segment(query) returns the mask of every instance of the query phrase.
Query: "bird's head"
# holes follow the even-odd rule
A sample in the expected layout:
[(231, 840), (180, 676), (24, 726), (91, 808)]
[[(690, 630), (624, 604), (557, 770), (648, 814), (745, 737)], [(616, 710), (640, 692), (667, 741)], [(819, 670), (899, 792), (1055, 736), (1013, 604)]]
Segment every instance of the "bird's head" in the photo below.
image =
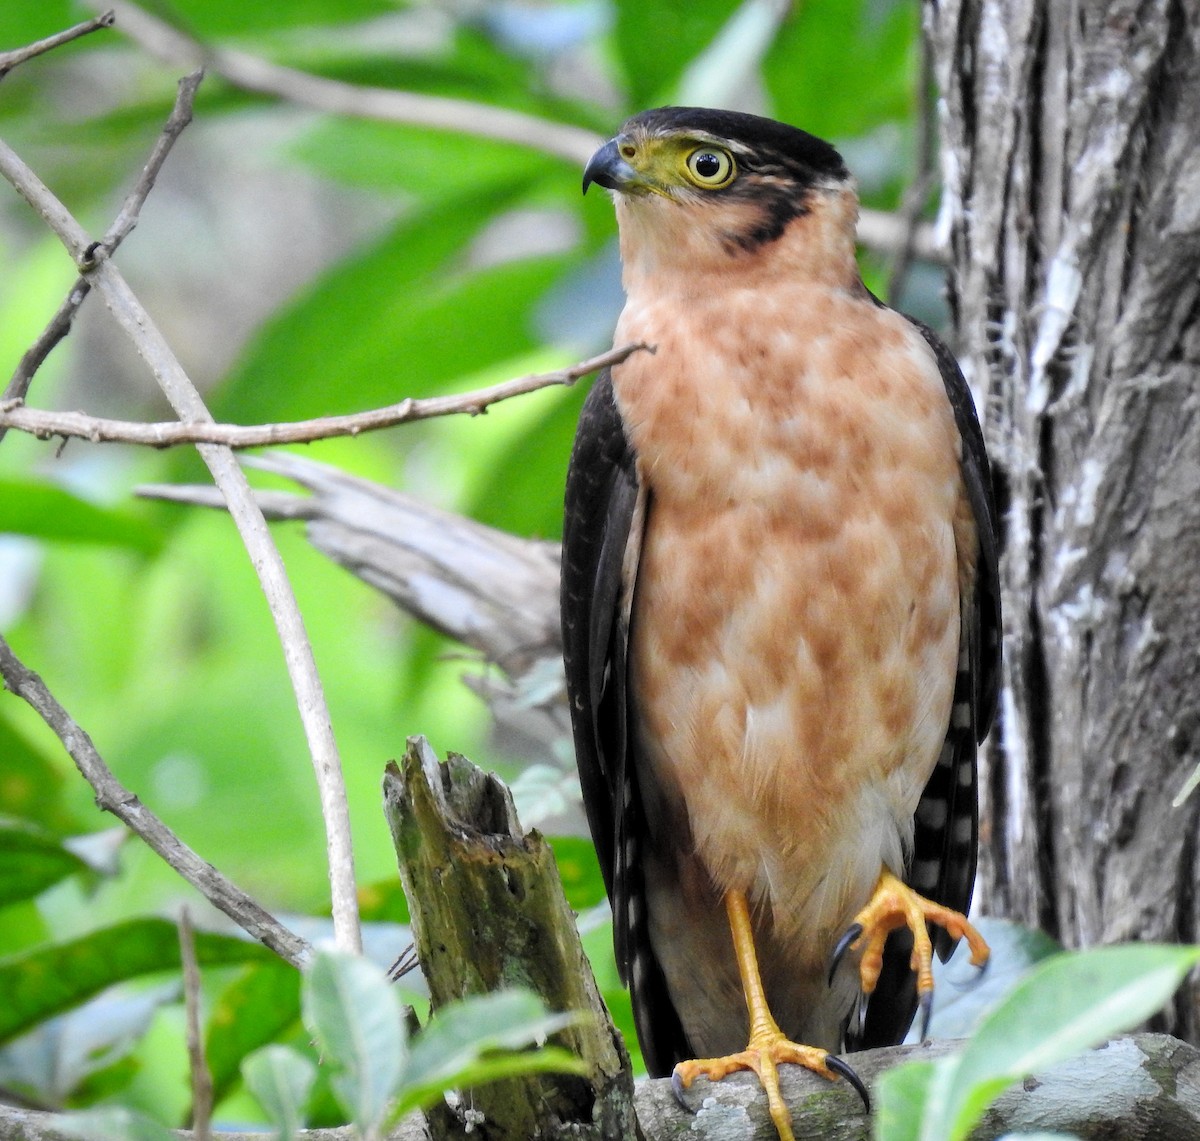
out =
[[(669, 263), (729, 271), (734, 264), (782, 255), (790, 260), (796, 237), (821, 245), (836, 244), (835, 259), (853, 258), (853, 235), (858, 206), (853, 181), (838, 152), (830, 144), (797, 128), (758, 116), (703, 108), (663, 107), (635, 115), (593, 155), (584, 172), (584, 193), (592, 183), (614, 191), (626, 268), (643, 260), (660, 268)], [(807, 235), (797, 234), (796, 220), (811, 220)]]

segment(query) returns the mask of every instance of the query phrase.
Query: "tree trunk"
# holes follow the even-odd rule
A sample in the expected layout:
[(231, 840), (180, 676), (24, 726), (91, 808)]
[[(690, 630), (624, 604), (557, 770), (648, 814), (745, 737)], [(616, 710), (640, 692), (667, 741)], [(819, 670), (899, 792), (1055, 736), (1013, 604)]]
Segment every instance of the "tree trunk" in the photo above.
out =
[[(1005, 681), (999, 730), (985, 761), (980, 893), (982, 909), (1040, 925), (1073, 946), (1133, 939), (1194, 941), (1197, 937), (1196, 840), (1200, 793), (1176, 809), (1171, 803), (1200, 759), (1200, 7), (1191, 0), (927, 0), (925, 14), (940, 95), (945, 191), (953, 254), (952, 295), (960, 357), (985, 419), (1004, 519)], [(1172, 1030), (1200, 1042), (1199, 988), (1179, 1000)]]

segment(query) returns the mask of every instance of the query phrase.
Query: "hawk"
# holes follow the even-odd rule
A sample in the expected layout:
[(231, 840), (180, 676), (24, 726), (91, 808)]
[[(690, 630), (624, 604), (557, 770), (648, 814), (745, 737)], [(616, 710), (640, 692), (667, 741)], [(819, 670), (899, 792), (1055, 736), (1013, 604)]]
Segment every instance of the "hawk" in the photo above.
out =
[(811, 134), (766, 118), (710, 109), (664, 107), (633, 116), (589, 161), (583, 179), (613, 192), (626, 296), (614, 342), (651, 345), (598, 376), (581, 414), (566, 484), (561, 603), (568, 690), (583, 797), (612, 906), (617, 963), (630, 990), (639, 1040), (651, 1075), (674, 1073), (678, 1088), (743, 1067), (758, 1072), (781, 1139), (793, 1137), (775, 1067), (790, 1062), (861, 1084), (838, 1050), (898, 1042), (932, 995), (931, 959), (965, 937), (979, 966), (988, 948), (966, 918), (975, 872), (978, 831), (976, 753), (996, 711), (1000, 627), (996, 516), (983, 440), (969, 390), (950, 352), (927, 327), (886, 307), (864, 287), (855, 260), (857, 193), (839, 152)]

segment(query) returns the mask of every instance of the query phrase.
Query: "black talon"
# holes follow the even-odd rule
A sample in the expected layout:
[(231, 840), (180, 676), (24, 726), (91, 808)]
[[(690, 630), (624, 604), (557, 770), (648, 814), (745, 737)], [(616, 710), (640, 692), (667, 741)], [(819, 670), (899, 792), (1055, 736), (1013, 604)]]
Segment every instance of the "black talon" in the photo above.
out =
[(689, 1104), (686, 1098), (686, 1090), (679, 1071), (676, 1069), (672, 1071), (671, 1080), (671, 1086), (673, 1094), (677, 1102), (684, 1110), (690, 1114), (694, 1114), (697, 1112), (695, 1108)]
[(860, 923), (853, 923), (840, 938), (833, 951), (828, 974), (828, 984), (832, 985), (835, 974), (847, 950), (863, 934), (864, 928)]
[(920, 1042), (923, 1044), (929, 1040), (930, 1028), (933, 1009), (933, 990), (919, 996), (920, 1026)]
[(852, 1086), (862, 1099), (865, 1111), (869, 1113), (871, 1106), (869, 1094), (864, 1084), (852, 1067), (840, 1057), (833, 1055), (828, 1055), (825, 1059), (825, 1064), (827, 1068), (844, 1079)]
[(970, 965), (973, 973), (967, 978), (953, 981), (951, 985), (961, 992), (966, 992), (971, 990), (982, 983), (988, 972), (992, 959), (988, 958), (980, 966)]

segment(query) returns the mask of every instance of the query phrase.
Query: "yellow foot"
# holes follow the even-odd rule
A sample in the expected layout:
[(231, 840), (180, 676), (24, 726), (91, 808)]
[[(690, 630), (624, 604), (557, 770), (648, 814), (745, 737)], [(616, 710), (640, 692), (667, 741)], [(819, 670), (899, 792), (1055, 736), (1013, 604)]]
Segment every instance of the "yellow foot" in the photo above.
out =
[(831, 1080), (839, 1076), (845, 1077), (860, 1095), (869, 1110), (868, 1093), (856, 1073), (840, 1058), (821, 1049), (791, 1042), (775, 1027), (754, 1035), (745, 1050), (723, 1057), (683, 1061), (677, 1064), (671, 1077), (677, 1099), (689, 1110), (683, 1095), (697, 1076), (703, 1075), (716, 1082), (734, 1071), (749, 1070), (756, 1074), (767, 1096), (769, 1112), (776, 1126), (781, 1141), (794, 1141), (790, 1113), (781, 1095), (777, 1066), (782, 1063), (798, 1064)]
[(790, 1115), (781, 1095), (777, 1068), (780, 1063), (799, 1064), (828, 1078), (843, 1077), (854, 1087), (869, 1111), (869, 1099), (866, 1089), (851, 1067), (840, 1058), (824, 1050), (791, 1042), (780, 1029), (769, 1009), (758, 965), (748, 901), (743, 891), (731, 890), (724, 895), (734, 951), (746, 1001), (749, 1021), (749, 1043), (744, 1051), (725, 1057), (678, 1062), (673, 1072), (672, 1084), (677, 1099), (684, 1108), (690, 1110), (683, 1094), (697, 1076), (703, 1074), (716, 1082), (735, 1070), (750, 1070), (756, 1073), (767, 1095), (769, 1109), (781, 1141), (794, 1141)]
[(988, 945), (965, 916), (919, 895), (885, 868), (881, 873), (871, 899), (857, 915), (835, 953), (835, 965), (846, 949), (861, 950), (859, 970), (863, 993), (870, 994), (875, 989), (882, 967), (884, 947), (888, 936), (892, 931), (905, 927), (913, 934), (913, 948), (910, 964), (917, 977), (917, 992), (922, 1008), (928, 1012), (934, 986), (932, 974), (932, 945), (926, 924), (931, 922), (941, 926), (956, 939), (965, 938), (970, 950), (970, 963), (977, 967), (985, 967), (990, 953)]

